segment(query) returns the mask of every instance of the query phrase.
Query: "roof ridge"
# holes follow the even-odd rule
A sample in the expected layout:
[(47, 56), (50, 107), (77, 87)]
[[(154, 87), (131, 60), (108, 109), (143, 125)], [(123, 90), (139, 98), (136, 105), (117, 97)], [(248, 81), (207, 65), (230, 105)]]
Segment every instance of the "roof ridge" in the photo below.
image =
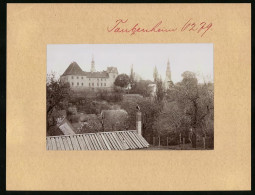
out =
[(101, 132), (90, 133), (76, 134), (63, 135), (51, 136), (45, 136), (48, 137), (56, 137), (71, 136), (78, 136), (88, 134), (93, 134), (108, 133), (122, 132), (133, 131), (138, 131), (136, 130), (127, 130), (125, 131), (115, 131)]
[(72, 65), (72, 70), (71, 68), (70, 73), (73, 69), (74, 65), (74, 61), (70, 64)]

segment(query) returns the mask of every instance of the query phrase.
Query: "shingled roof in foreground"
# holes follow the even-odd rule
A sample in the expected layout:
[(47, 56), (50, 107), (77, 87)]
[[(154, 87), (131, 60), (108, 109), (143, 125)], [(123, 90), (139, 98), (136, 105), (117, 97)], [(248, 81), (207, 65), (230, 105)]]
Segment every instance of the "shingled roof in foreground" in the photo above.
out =
[(139, 149), (144, 148), (149, 146), (149, 144), (142, 136), (138, 134), (136, 130), (129, 130), (127, 131), (102, 132), (97, 133), (77, 134), (72, 135), (50, 136), (46, 137), (46, 142), (47, 150), (120, 150)]

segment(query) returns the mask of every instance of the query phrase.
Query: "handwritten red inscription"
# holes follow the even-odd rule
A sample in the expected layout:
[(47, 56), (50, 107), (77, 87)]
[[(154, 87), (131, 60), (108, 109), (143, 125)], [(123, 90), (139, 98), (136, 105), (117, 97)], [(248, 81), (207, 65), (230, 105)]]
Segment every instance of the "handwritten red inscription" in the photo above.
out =
[(185, 23), (183, 27), (182, 26), (181, 31), (196, 31), (194, 32), (200, 33), (201, 31), (201, 37), (212, 27), (212, 23), (207, 24), (206, 22), (201, 22), (200, 24), (194, 23), (196, 22), (191, 22), (192, 20), (191, 18), (189, 21)]
[(139, 23), (137, 23), (133, 25), (130, 27), (126, 27), (128, 20), (129, 19), (124, 20), (120, 19), (118, 19), (112, 27), (107, 26), (107, 30), (108, 32), (119, 33), (129, 33), (130, 35), (134, 35), (137, 33), (141, 33), (141, 32), (145, 33), (156, 32), (156, 33), (163, 32), (176, 32), (180, 31), (182, 32), (186, 31), (195, 32), (201, 36), (202, 38), (208, 30), (211, 29), (212, 25), (212, 23), (200, 22), (201, 23), (194, 22), (190, 19), (183, 25), (179, 29), (178, 27), (170, 28), (162, 27), (162, 21), (160, 21), (154, 25), (150, 28), (144, 28), (139, 25)]

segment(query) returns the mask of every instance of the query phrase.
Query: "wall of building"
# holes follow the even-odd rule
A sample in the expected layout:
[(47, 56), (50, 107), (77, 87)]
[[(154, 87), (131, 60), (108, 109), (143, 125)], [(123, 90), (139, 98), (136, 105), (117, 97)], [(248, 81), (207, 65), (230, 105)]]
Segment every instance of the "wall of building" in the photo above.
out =
[(114, 86), (114, 82), (117, 76), (117, 74), (115, 73), (109, 73), (109, 78), (88, 78), (85, 76), (73, 75), (61, 76), (61, 81), (65, 82), (69, 82), (71, 88), (107, 88), (111, 88)]
[(70, 84), (71, 88), (78, 86), (81, 87), (79, 86), (84, 87), (89, 87), (86, 85), (88, 85), (86, 76), (70, 75), (68, 75), (68, 81)]
[(113, 73), (109, 73), (109, 77), (108, 82), (109, 87), (113, 87), (114, 85), (115, 80), (118, 75), (119, 74)]
[(87, 77), (88, 87), (92, 88), (95, 87), (93, 88), (104, 87), (109, 87), (109, 79), (107, 78), (88, 78)]

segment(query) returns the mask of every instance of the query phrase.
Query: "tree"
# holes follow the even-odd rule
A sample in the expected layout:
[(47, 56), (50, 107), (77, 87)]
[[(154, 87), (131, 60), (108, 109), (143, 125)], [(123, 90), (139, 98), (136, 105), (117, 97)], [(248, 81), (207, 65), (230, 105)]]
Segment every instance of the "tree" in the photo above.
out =
[(159, 135), (163, 135), (167, 134), (171, 132), (177, 132), (179, 127), (181, 126), (182, 118), (183, 116), (176, 102), (169, 102), (171, 103), (166, 103), (164, 106), (164, 108), (160, 113), (158, 117), (155, 121), (153, 127), (157, 134)]
[(142, 133), (144, 137), (145, 137), (147, 141), (151, 142), (153, 137), (153, 133), (152, 128), (153, 122), (162, 108), (162, 104), (157, 103), (149, 100), (150, 99), (138, 99), (135, 101), (123, 101), (121, 105), (121, 108), (127, 111), (128, 115), (127, 124), (127, 128), (130, 129), (136, 129), (136, 115), (138, 110), (136, 108), (137, 105), (139, 105), (142, 115)]
[(175, 86), (176, 98), (180, 109), (183, 111), (184, 115), (190, 119), (189, 127), (193, 129), (193, 133), (196, 135), (200, 135), (204, 137), (208, 134), (205, 127), (209, 125), (208, 119), (212, 118), (214, 109), (213, 102), (213, 86), (205, 83), (203, 84), (199, 84), (195, 75), (196, 74), (192, 72), (187, 71), (182, 74), (183, 80)]
[(59, 79), (57, 80), (55, 76), (55, 73), (52, 73), (47, 75), (46, 92), (46, 98), (47, 102), (46, 106), (47, 122), (47, 131), (49, 130), (51, 126), (55, 126), (57, 117), (59, 117), (58, 112), (59, 110), (67, 108), (68, 100), (70, 96), (70, 87), (69, 83), (62, 83)]
[(156, 85), (156, 101), (161, 102), (163, 100), (164, 96), (164, 90), (163, 83), (161, 77), (157, 80)]
[(104, 131), (104, 128), (103, 119), (101, 115), (91, 114), (87, 114), (83, 116), (82, 115), (80, 119), (81, 121), (81, 125), (76, 131), (77, 134), (90, 133), (94, 133)]
[(117, 86), (121, 87), (122, 88), (126, 88), (130, 82), (130, 79), (128, 75), (124, 74), (120, 74), (120, 76), (119, 74), (115, 80), (114, 85)]
[(122, 131), (127, 129), (127, 126), (128, 114), (125, 110), (121, 109), (117, 110), (104, 110), (101, 114), (103, 118), (104, 129), (107, 131)]
[(136, 110), (137, 102), (128, 100), (129, 101), (122, 101), (121, 104), (121, 108), (127, 112), (128, 113), (127, 124), (127, 128), (133, 130), (131, 129), (136, 129), (136, 116), (137, 108)]
[(154, 135), (159, 136), (170, 137), (170, 142), (174, 143), (175, 144), (180, 143), (180, 139), (185, 136), (185, 127), (188, 122), (189, 119), (184, 115), (182, 111), (179, 107), (177, 102), (176, 101), (173, 101), (169, 102), (165, 102), (163, 108), (156, 119), (155, 120), (153, 124), (153, 127)]
[(157, 82), (159, 78), (158, 77), (158, 71), (156, 65), (154, 68), (153, 74), (154, 82), (156, 83)]
[(156, 119), (163, 108), (163, 104), (160, 102), (155, 102), (148, 99), (143, 99), (139, 101), (138, 104), (140, 106), (142, 114), (142, 125), (143, 133), (142, 133), (145, 138), (147, 138), (148, 141), (152, 142), (154, 134), (153, 129), (153, 124)]
[(133, 87), (135, 80), (135, 74), (133, 70), (133, 63), (131, 67), (130, 77), (130, 81), (131, 87)]
[(134, 83), (129, 93), (132, 94), (139, 94), (145, 97), (149, 97), (150, 95), (150, 89), (148, 85), (154, 82), (151, 81), (149, 80), (141, 80), (137, 82), (134, 82)]

